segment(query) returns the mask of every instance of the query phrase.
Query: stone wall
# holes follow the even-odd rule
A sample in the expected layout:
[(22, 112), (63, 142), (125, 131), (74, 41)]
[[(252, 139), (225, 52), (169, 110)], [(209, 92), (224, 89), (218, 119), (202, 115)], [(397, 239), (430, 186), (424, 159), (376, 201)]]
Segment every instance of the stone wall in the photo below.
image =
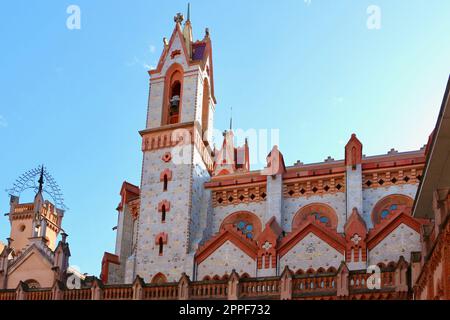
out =
[(420, 234), (408, 226), (402, 223), (371, 250), (369, 252), (369, 264), (374, 265), (380, 263), (388, 264), (390, 262), (397, 262), (400, 256), (404, 257), (406, 261), (410, 261), (411, 252), (421, 252)]
[(287, 266), (292, 270), (297, 271), (299, 268), (305, 271), (311, 268), (315, 270), (321, 267), (326, 270), (331, 267), (338, 269), (341, 262), (345, 259), (343, 254), (339, 252), (323, 240), (312, 233), (310, 233), (301, 240), (286, 254), (280, 258), (280, 270), (283, 270)]

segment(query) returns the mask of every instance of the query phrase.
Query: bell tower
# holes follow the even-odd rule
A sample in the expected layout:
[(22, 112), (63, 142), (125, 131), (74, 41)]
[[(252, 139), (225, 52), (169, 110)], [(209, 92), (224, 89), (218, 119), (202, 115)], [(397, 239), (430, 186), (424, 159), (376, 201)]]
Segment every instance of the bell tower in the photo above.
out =
[(211, 210), (210, 192), (203, 189), (203, 184), (210, 179), (213, 163), (211, 153), (213, 118), (215, 107), (211, 40), (207, 28), (203, 40), (193, 41), (189, 10), (187, 20), (183, 25), (184, 16), (178, 13), (174, 18), (175, 26), (169, 41), (164, 38), (163, 43), (164, 47), (156, 69), (149, 71), (150, 82), (146, 128), (140, 132), (142, 139), (143, 160), (140, 191), (140, 206), (138, 220), (136, 249), (126, 263), (125, 282), (131, 283), (138, 274), (147, 282), (164, 280), (177, 282), (184, 272), (192, 278), (194, 274), (194, 253), (199, 243), (208, 232), (206, 222)]

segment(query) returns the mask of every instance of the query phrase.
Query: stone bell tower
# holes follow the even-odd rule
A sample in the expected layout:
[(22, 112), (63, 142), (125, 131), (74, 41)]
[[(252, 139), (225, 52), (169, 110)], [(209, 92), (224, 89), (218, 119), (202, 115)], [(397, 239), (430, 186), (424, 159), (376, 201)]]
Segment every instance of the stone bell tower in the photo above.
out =
[(192, 29), (188, 10), (188, 17), (183, 27), (183, 15), (177, 14), (174, 19), (175, 26), (169, 41), (164, 38), (164, 47), (157, 68), (149, 71), (150, 83), (146, 129), (141, 130), (143, 159), (139, 214), (137, 232), (137, 243), (135, 251), (127, 261), (125, 282), (131, 283), (138, 274), (147, 282), (164, 281), (178, 281), (183, 271), (192, 278), (194, 274), (194, 264), (193, 257), (198, 244), (208, 232), (206, 221), (211, 210), (210, 195), (203, 187), (204, 182), (209, 180), (213, 165), (210, 146), (212, 137), (213, 117), (215, 106), (211, 41), (207, 28), (203, 40), (193, 42)]

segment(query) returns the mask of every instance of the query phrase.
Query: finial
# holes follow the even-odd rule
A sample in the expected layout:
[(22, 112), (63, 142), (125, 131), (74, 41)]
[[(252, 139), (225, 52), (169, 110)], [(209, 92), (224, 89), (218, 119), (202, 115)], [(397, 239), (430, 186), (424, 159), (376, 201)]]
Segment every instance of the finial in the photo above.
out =
[(230, 107), (230, 131), (232, 131), (232, 107)]
[(184, 16), (181, 13), (177, 13), (175, 17), (174, 18), (174, 22), (176, 23), (180, 23), (180, 25), (183, 20), (184, 20)]
[(44, 167), (42, 164), (41, 169), (41, 171), (39, 181), (38, 179), (39, 186), (38, 193), (41, 193), (43, 189), (44, 179)]
[(62, 238), (62, 242), (65, 243), (66, 243), (66, 238), (68, 237), (68, 233), (67, 235), (64, 231), (63, 233), (61, 233)]
[(210, 35), (209, 28), (205, 28), (205, 38), (209, 38)]
[(168, 41), (166, 37), (163, 37), (163, 42), (164, 46), (168, 46)]
[(187, 21), (190, 21), (190, 4), (188, 1), (187, 14)]

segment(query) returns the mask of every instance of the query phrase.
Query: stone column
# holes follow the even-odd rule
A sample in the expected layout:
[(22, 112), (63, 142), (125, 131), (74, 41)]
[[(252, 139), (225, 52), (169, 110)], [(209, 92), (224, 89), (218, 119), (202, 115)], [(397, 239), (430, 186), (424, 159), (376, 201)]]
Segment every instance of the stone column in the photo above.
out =
[(349, 274), (349, 270), (345, 262), (342, 262), (338, 270), (338, 271), (336, 279), (337, 297), (344, 297), (349, 295), (349, 283), (348, 278)]
[(95, 278), (95, 280), (94, 280), (91, 288), (92, 294), (91, 300), (102, 300), (102, 294), (101, 283), (99, 279)]
[(190, 281), (189, 276), (185, 275), (187, 274), (183, 272), (181, 277), (179, 281), (178, 288), (178, 292), (179, 296), (178, 299), (181, 300), (188, 300), (190, 295), (190, 289), (189, 291)]
[(397, 264), (395, 271), (395, 288), (396, 292), (407, 292), (408, 290), (407, 277), (407, 272), (408, 264), (405, 260), (403, 256), (401, 256)]
[(239, 276), (234, 269), (233, 269), (228, 282), (228, 300), (238, 300), (239, 298)]
[(52, 299), (55, 300), (63, 300), (63, 293), (64, 293), (63, 289), (63, 285), (61, 281), (56, 280), (52, 288)]
[(134, 282), (132, 287), (133, 289), (133, 300), (142, 300), (143, 298), (143, 288), (145, 285), (145, 284), (142, 278), (138, 276), (136, 276), (136, 278)]
[(278, 224), (282, 226), (282, 215), (283, 193), (283, 183), (282, 174), (272, 175), (267, 176), (267, 199), (266, 212), (263, 224), (265, 224), (273, 217), (275, 217)]
[(16, 289), (16, 300), (26, 300), (26, 291), (28, 290), (28, 286), (24, 282), (20, 281), (18, 286)]
[(362, 178), (362, 146), (361, 142), (357, 139), (355, 134), (353, 134), (345, 147), (345, 154), (346, 176), (346, 214), (348, 217), (355, 207), (359, 212), (363, 213)]
[(288, 266), (286, 266), (282, 274), (281, 273), (280, 286), (281, 286), (280, 291), (280, 299), (283, 300), (290, 300), (292, 299), (293, 287), (293, 274), (291, 270), (290, 270)]

